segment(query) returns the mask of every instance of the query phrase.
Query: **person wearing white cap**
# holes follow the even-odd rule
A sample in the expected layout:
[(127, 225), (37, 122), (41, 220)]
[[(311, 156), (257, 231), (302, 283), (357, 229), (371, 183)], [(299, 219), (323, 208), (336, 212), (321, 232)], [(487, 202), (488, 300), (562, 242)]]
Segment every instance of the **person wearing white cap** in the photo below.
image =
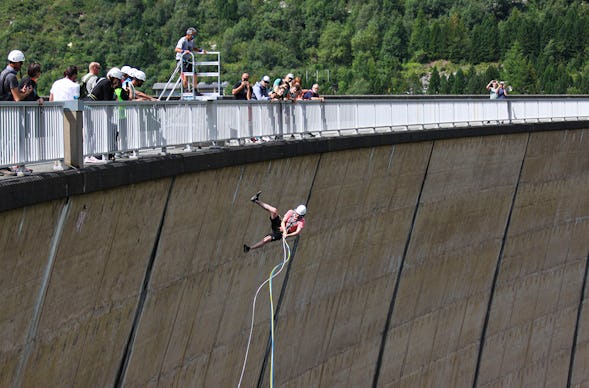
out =
[(499, 81), (499, 86), (497, 90), (497, 99), (505, 99), (508, 95), (508, 93), (505, 87), (505, 83), (506, 82), (502, 81), (500, 83)]
[(273, 89), (276, 89), (283, 81), (287, 83), (289, 88), (290, 88), (290, 84), (294, 79), (295, 78), (293, 74), (292, 73), (288, 73), (283, 79), (278, 78), (276, 79), (275, 80), (273, 84)]
[(23, 101), (27, 96), (33, 92), (33, 88), (29, 85), (20, 90), (18, 86), (17, 73), (20, 70), (25, 59), (23, 52), (19, 50), (13, 50), (8, 55), (8, 65), (0, 74), (0, 101)]
[(268, 86), (270, 83), (270, 76), (264, 75), (261, 81), (255, 83), (252, 89), (251, 100), (269, 100), (270, 98), (268, 91)]
[(261, 240), (250, 247), (246, 244), (244, 244), (244, 253), (248, 252), (252, 249), (257, 249), (269, 242), (275, 241), (300, 234), (305, 225), (305, 217), (307, 210), (306, 206), (302, 204), (293, 209), (288, 210), (281, 219), (276, 208), (268, 204), (263, 202), (259, 199), (261, 195), (261, 190), (249, 199), (254, 203), (258, 205), (270, 213), (271, 228), (272, 232), (268, 234)]

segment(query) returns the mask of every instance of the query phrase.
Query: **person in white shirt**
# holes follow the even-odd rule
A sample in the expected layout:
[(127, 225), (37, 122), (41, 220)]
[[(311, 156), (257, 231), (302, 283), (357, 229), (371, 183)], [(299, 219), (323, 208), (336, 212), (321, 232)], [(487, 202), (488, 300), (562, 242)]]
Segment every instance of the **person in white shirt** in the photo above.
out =
[(80, 94), (80, 85), (76, 81), (78, 73), (77, 67), (72, 65), (73, 66), (68, 66), (64, 73), (64, 78), (58, 80), (54, 82), (51, 88), (50, 93), (50, 101), (64, 101), (73, 100), (79, 98)]

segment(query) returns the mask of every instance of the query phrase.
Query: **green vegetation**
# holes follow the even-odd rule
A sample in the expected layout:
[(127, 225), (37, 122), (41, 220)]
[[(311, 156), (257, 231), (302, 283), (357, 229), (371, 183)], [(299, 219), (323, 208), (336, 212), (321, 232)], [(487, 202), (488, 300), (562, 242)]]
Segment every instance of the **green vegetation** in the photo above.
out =
[(255, 80), (266, 74), (275, 79), (290, 71), (302, 77), (304, 88), (319, 81), (323, 93), (354, 94), (486, 94), (485, 86), (491, 78), (503, 79), (513, 86), (513, 93), (589, 93), (589, 3), (572, 0), (311, 0), (142, 0), (58, 0), (46, 2), (37, 0), (3, 0), (0, 4), (0, 56), (6, 56), (11, 49), (21, 49), (28, 61), (39, 61), (45, 69), (40, 81), (40, 93), (47, 95), (52, 82), (59, 78), (67, 65), (76, 64), (84, 75), (89, 61), (98, 60), (105, 68), (127, 64), (143, 69), (148, 75), (147, 86), (167, 80), (175, 66), (173, 48), (188, 26), (195, 26), (198, 30), (197, 45), (221, 52), (225, 80), (231, 85), (247, 70)]

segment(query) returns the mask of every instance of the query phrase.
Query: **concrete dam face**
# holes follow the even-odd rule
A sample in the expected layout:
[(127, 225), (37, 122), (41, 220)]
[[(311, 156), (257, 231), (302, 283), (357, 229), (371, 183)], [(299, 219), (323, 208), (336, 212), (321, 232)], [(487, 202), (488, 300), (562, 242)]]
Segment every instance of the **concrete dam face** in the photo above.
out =
[[(242, 387), (268, 386), (271, 378), (277, 387), (556, 387), (589, 385), (589, 311), (586, 307), (589, 247), (589, 129), (562, 129), (553, 123), (551, 128), (518, 130), (496, 134), (457, 136), (430, 134), (415, 139), (373, 135), (374, 143), (359, 138), (317, 141), (324, 148), (298, 143), (257, 146), (235, 152), (257, 157), (209, 156), (225, 162), (207, 165), (208, 156), (185, 157), (183, 171), (167, 176), (157, 168), (168, 159), (146, 162), (157, 177), (101, 187), (110, 174), (133, 174), (133, 165), (53, 175), (19, 182), (17, 192), (39, 194), (38, 185), (66, 187), (63, 193), (0, 213), (0, 351), (0, 387), (237, 387), (249, 338), (254, 293), (283, 259), (282, 245), (277, 241), (245, 255), (242, 244), (256, 242), (271, 230), (267, 213), (248, 199), (257, 191), (282, 214), (301, 203), (308, 204), (307, 225), (299, 237), (288, 241), (293, 253), (284, 271), (273, 280), (274, 322), (274, 361), (269, 356), (270, 310), (267, 286), (259, 293)], [(83, 179), (77, 189), (67, 179)]]

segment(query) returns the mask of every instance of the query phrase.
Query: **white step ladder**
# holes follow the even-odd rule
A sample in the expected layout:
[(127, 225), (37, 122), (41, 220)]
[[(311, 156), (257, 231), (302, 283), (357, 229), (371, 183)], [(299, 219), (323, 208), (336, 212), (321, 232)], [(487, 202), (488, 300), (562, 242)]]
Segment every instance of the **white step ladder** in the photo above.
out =
[(217, 98), (223, 95), (223, 91), (221, 83), (221, 67), (220, 52), (208, 52), (204, 53), (199, 53), (199, 61), (195, 62), (197, 71), (196, 75), (198, 80), (208, 79), (208, 83), (213, 85), (212, 91), (202, 93), (203, 96), (208, 97)]
[[(195, 57), (193, 53), (185, 54), (186, 56), (190, 55), (190, 60), (186, 62), (192, 63), (192, 71), (183, 71), (182, 60), (178, 61), (175, 69), (158, 98), (161, 101), (165, 94), (168, 93), (165, 99), (168, 102), (176, 90), (180, 85), (180, 98), (183, 100), (205, 99), (216, 98), (222, 95), (222, 88), (220, 78), (220, 52), (201, 52), (203, 53), (195, 53), (200, 56), (217, 56), (212, 60), (195, 61)], [(206, 78), (216, 78), (216, 85), (213, 81), (213, 92), (209, 92), (201, 94), (197, 93), (196, 88), (196, 79), (201, 79), (201, 77)], [(183, 76), (186, 80), (186, 90), (184, 87), (182, 80)], [(172, 84), (177, 76), (176, 83)], [(201, 70), (196, 73), (195, 70)]]

